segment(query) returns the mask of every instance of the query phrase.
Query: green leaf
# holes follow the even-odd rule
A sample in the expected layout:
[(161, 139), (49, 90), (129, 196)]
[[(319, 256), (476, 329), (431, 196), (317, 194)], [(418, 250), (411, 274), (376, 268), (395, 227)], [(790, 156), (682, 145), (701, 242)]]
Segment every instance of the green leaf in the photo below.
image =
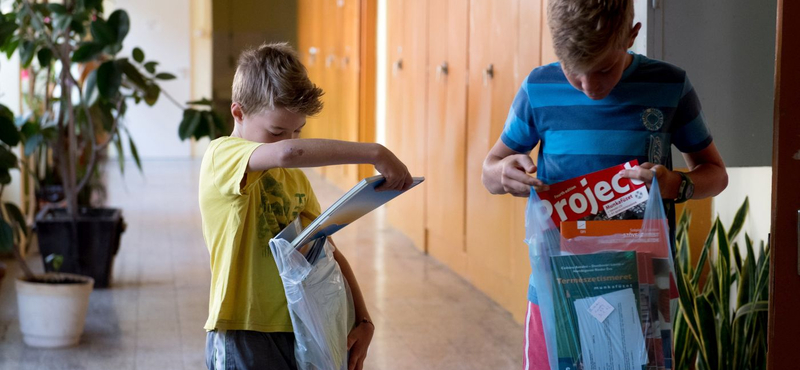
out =
[(119, 59), (118, 62), (118, 66), (120, 67), (127, 78), (137, 86), (141, 91), (146, 91), (149, 85), (148, 81), (145, 78), (137, 68), (126, 59)]
[(27, 222), (21, 210), (15, 204), (10, 202), (6, 202), (5, 206), (7, 213), (11, 218), (15, 225), (17, 229), (22, 231), (24, 235), (28, 236), (28, 231)]
[(121, 44), (128, 33), (130, 28), (130, 21), (128, 15), (124, 10), (118, 9), (111, 14), (108, 18), (108, 24), (115, 33), (115, 40), (117, 44)]
[(95, 102), (98, 95), (97, 92), (97, 70), (95, 69), (88, 75), (84, 84), (84, 89), (82, 93), (84, 102), (87, 106), (92, 106)]
[(44, 141), (44, 136), (41, 134), (35, 134), (28, 137), (25, 141), (25, 146), (24, 155), (29, 158), (39, 147)]
[(698, 285), (707, 259), (711, 248), (713, 243), (713, 238), (715, 234), (717, 227), (716, 221), (712, 226), (712, 227), (706, 239), (698, 261), (696, 269), (694, 271), (694, 275), (691, 280), (692, 285), (696, 286)]
[(7, 42), (5, 46), (5, 50), (6, 56), (9, 60), (11, 58), (19, 45), (20, 41), (18, 39), (14, 38), (12, 40)]
[(152, 74), (155, 74), (156, 69), (155, 68), (158, 64), (159, 63), (155, 61), (151, 61), (144, 64), (144, 67), (146, 71)]
[(185, 104), (189, 105), (195, 105), (212, 106), (212, 101), (207, 98), (204, 98), (200, 100), (190, 101)]
[(37, 54), (37, 58), (39, 62), (39, 65), (43, 68), (50, 65), (50, 61), (51, 62), (53, 57), (53, 53), (51, 49), (45, 47), (41, 49), (40, 49)]
[(11, 227), (4, 219), (0, 218), (0, 250), (5, 251), (11, 251), (13, 247), (14, 239), (13, 234), (13, 230)]
[(103, 45), (107, 45), (111, 44), (116, 43), (116, 36), (115, 32), (107, 22), (103, 19), (98, 17), (98, 18), (91, 22), (90, 30), (94, 41), (99, 43)]
[(157, 79), (164, 80), (171, 80), (176, 79), (176, 76), (172, 74), (161, 72), (163, 73), (159, 73), (155, 76)]
[(96, 58), (104, 49), (104, 45), (96, 42), (85, 42), (78, 47), (78, 49), (73, 52), (72, 59), (73, 62), (83, 63)]
[(16, 168), (17, 164), (17, 156), (12, 152), (4, 146), (0, 146), (0, 167), (7, 170), (12, 168)]
[(101, 96), (107, 99), (112, 99), (116, 97), (119, 92), (122, 80), (122, 71), (113, 60), (104, 62), (97, 70), (97, 84), (98, 90)]
[(12, 181), (11, 176), (9, 170), (5, 168), (0, 168), (0, 184), (4, 185), (8, 185)]
[(20, 58), (20, 63), (23, 68), (28, 68), (32, 61), (35, 54), (36, 49), (36, 45), (33, 41), (25, 40), (21, 42), (19, 54)]
[(67, 9), (64, 5), (60, 4), (52, 3), (47, 5), (47, 7), (51, 13), (58, 14), (65, 14), (67, 13)]
[(114, 138), (115, 148), (116, 146), (118, 163), (120, 170), (120, 172), (124, 174), (124, 170), (125, 158), (123, 149), (123, 145), (119, 134), (117, 134)]
[(153, 106), (157, 101), (160, 95), (161, 90), (159, 86), (155, 83), (151, 83), (145, 91), (144, 100), (149, 106)]
[(129, 141), (129, 145), (133, 159), (134, 159), (136, 165), (140, 172), (144, 171), (143, 170), (140, 158), (138, 152), (138, 150), (134, 142), (130, 133), (126, 126), (125, 130), (127, 134)]
[(140, 48), (136, 47), (133, 50), (132, 54), (134, 59), (137, 63), (141, 63), (143, 62), (145, 58), (145, 54), (144, 53)]
[(746, 197), (744, 202), (737, 212), (728, 233), (728, 240), (733, 241), (737, 237), (743, 226), (746, 218), (749, 211), (749, 197)]
[(195, 130), (201, 119), (200, 111), (193, 109), (184, 109), (183, 119), (179, 126), (179, 136), (181, 140), (185, 140), (193, 136)]
[(59, 272), (63, 264), (64, 258), (62, 255), (58, 254), (49, 254), (49, 255), (45, 257), (45, 263), (50, 264), (52, 267), (53, 271), (58, 272)]
[(15, 22), (7, 21), (5, 22), (0, 22), (0, 45), (5, 45), (12, 37), (15, 31), (17, 30), (18, 26)]
[(119, 53), (122, 49), (122, 44), (118, 43), (108, 45), (102, 50), (106, 53), (111, 55), (115, 55)]
[(19, 142), (20, 138), (15, 122), (13, 113), (6, 107), (0, 104), (0, 138), (3, 142), (12, 147), (16, 146)]
[(699, 325), (700, 341), (701, 353), (708, 369), (718, 369), (718, 365), (719, 354), (717, 346), (716, 323), (715, 313), (711, 303), (706, 296), (700, 296), (695, 299), (695, 313), (697, 321)]

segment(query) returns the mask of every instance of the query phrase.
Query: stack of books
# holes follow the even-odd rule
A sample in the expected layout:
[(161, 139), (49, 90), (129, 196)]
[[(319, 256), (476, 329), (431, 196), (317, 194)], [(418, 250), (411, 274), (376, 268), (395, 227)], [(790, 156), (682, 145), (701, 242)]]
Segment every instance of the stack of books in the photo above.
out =
[(655, 370), (672, 369), (672, 332), (670, 300), (677, 297), (677, 290), (671, 276), (668, 231), (654, 226), (664, 223), (648, 223), (649, 228), (644, 228), (644, 212), (648, 197), (646, 185), (622, 178), (618, 174), (621, 169), (630, 168), (639, 164), (634, 161), (550, 186), (550, 191), (538, 193), (544, 204), (543, 208), (560, 228), (562, 239), (559, 252), (550, 257), (552, 277), (558, 364), (560, 370), (640, 369)]

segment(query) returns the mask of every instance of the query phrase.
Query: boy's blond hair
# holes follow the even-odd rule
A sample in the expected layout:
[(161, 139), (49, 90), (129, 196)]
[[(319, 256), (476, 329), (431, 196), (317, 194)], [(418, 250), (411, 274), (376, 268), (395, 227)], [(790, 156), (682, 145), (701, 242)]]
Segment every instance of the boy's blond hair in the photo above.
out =
[(548, 18), (556, 54), (565, 69), (576, 72), (583, 72), (593, 67), (608, 50), (615, 47), (627, 48), (631, 32), (634, 12), (632, 0), (549, 0), (548, 9)]
[(279, 108), (284, 108), (291, 112), (312, 116), (320, 112), (324, 106), (321, 100), (323, 91), (308, 79), (307, 71), (300, 61), (295, 51), (286, 43), (263, 44), (258, 48), (246, 50), (240, 55), (232, 87), (232, 101), (241, 105), (242, 110), (245, 115), (256, 114), (264, 111)]

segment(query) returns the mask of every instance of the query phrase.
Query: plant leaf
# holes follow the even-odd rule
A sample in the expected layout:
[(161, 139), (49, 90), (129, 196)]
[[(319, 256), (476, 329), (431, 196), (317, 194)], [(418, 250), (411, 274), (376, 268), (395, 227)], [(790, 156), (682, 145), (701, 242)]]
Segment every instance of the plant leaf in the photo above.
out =
[(108, 24), (115, 33), (115, 41), (117, 44), (121, 44), (128, 33), (130, 28), (130, 20), (126, 11), (119, 9), (111, 14), (108, 18)]
[(90, 30), (94, 41), (103, 45), (108, 45), (112, 44), (116, 42), (116, 37), (115, 30), (103, 19), (98, 17), (98, 18), (91, 22)]
[(19, 51), (20, 61), (22, 68), (28, 68), (32, 61), (35, 54), (36, 48), (36, 44), (31, 41), (25, 40), (21, 42)]
[(133, 50), (132, 55), (134, 60), (138, 63), (142, 63), (145, 59), (145, 55), (143, 51), (139, 47), (135, 47)]
[(696, 286), (699, 282), (707, 259), (711, 248), (713, 243), (714, 237), (717, 227), (716, 221), (712, 226), (706, 239), (700, 256), (698, 260), (696, 269), (694, 271), (694, 275), (691, 280), (692, 285)]
[(144, 67), (146, 71), (152, 74), (155, 74), (156, 69), (155, 68), (158, 64), (159, 63), (155, 61), (151, 61), (144, 64)]
[(8, 145), (12, 147), (16, 146), (19, 142), (20, 138), (19, 132), (15, 123), (14, 114), (6, 107), (0, 104), (0, 140)]
[(145, 91), (150, 87), (148, 82), (138, 69), (126, 59), (118, 59), (118, 65), (131, 82), (133, 82), (140, 90)]
[(13, 234), (13, 230), (6, 220), (0, 218), (0, 251), (6, 252), (12, 250), (14, 241)]
[(103, 63), (97, 70), (97, 82), (98, 90), (101, 96), (107, 99), (114, 99), (119, 92), (122, 80), (122, 71), (112, 59)]
[(11, 151), (4, 146), (0, 145), (0, 168), (4, 169), (7, 171), (13, 168), (16, 168), (17, 164), (17, 156)]
[(738, 210), (730, 227), (728, 233), (728, 238), (729, 242), (734, 240), (742, 229), (746, 218), (749, 211), (749, 197), (746, 197), (745, 200)]
[(123, 149), (123, 145), (119, 133), (114, 137), (114, 141), (117, 152), (117, 156), (119, 168), (121, 173), (124, 174), (125, 161), (125, 157)]
[(12, 181), (10, 173), (8, 169), (0, 167), (0, 184), (4, 185), (8, 185)]
[(52, 60), (53, 56), (53, 54), (52, 50), (46, 47), (40, 49), (37, 54), (37, 58), (39, 62), (39, 65), (44, 68), (45, 67), (49, 65)]
[(10, 21), (5, 22), (0, 22), (0, 45), (5, 45), (11, 38), (16, 30), (17, 30), (18, 26), (16, 22)]
[(140, 171), (141, 173), (142, 169), (143, 171), (141, 161), (139, 156), (137, 148), (129, 133), (128, 132), (129, 145), (131, 152), (133, 158), (137, 167)]
[(150, 83), (145, 91), (144, 100), (149, 106), (153, 106), (157, 101), (160, 95), (161, 90), (159, 86), (154, 83)]
[(50, 3), (51, 4), (47, 4), (47, 7), (50, 12), (56, 14), (66, 14), (67, 12), (67, 8), (63, 5), (62, 4)]
[(172, 74), (163, 72), (162, 73), (158, 73), (155, 77), (158, 79), (163, 80), (171, 80), (176, 79), (176, 76)]
[(22, 231), (24, 235), (28, 236), (28, 231), (27, 224), (26, 220), (21, 210), (15, 204), (10, 202), (6, 202), (5, 207), (8, 214), (16, 224), (17, 228)]
[(205, 97), (200, 100), (190, 101), (185, 104), (189, 105), (195, 105), (212, 106), (212, 101)]
[(83, 63), (96, 58), (104, 49), (104, 45), (96, 42), (87, 42), (81, 44), (78, 49), (73, 52), (72, 59), (73, 62)]

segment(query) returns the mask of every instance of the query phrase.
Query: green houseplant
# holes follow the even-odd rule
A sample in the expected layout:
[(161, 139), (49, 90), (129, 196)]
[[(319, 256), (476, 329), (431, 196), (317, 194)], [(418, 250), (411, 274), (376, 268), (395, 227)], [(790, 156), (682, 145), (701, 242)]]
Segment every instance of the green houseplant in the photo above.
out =
[[(749, 202), (747, 198), (736, 214), (732, 224), (727, 231), (717, 217), (705, 241), (697, 264), (692, 267), (688, 231), (692, 214), (683, 212), (676, 231), (677, 249), (677, 283), (679, 294), (679, 308), (674, 319), (675, 369), (721, 370), (726, 369), (747, 370), (766, 369), (770, 247), (762, 241), (758, 247), (760, 253), (756, 256), (754, 243), (746, 232), (744, 238), (746, 255), (742, 256), (736, 237), (740, 234), (749, 210)], [(703, 279), (703, 270), (707, 271), (707, 277)]]
[[(121, 169), (127, 153), (141, 167), (136, 145), (128, 132), (124, 118), (127, 107), (138, 104), (154, 105), (162, 94), (158, 81), (174, 79), (173, 75), (158, 71), (158, 62), (146, 59), (142, 48), (134, 48), (131, 57), (119, 56), (130, 27), (130, 20), (125, 10), (116, 10), (105, 17), (102, 0), (67, 0), (59, 4), (39, 3), (27, 0), (14, 0), (12, 13), (0, 14), (0, 50), (8, 55), (18, 53), (22, 65), (39, 83), (32, 82), (30, 90), (22, 93), (32, 112), (18, 119), (26, 156), (44, 148), (46, 160), (51, 160), (55, 178), (63, 194), (63, 208), (46, 208), (36, 216), (36, 226), (42, 255), (57, 254), (65, 256), (62, 270), (93, 276), (98, 287), (109, 286), (113, 261), (124, 225), (120, 209), (93, 208), (83, 194), (99, 176), (99, 165), (110, 144), (116, 147)], [(208, 123), (204, 120), (192, 128), (197, 131)]]

